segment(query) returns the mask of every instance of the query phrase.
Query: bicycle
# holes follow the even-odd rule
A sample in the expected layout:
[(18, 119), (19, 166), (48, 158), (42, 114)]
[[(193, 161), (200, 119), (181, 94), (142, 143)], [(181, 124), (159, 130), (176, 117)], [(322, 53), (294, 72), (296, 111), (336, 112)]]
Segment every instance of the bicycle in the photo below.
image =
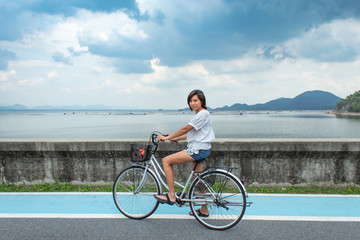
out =
[[(199, 173), (195, 172), (198, 161), (192, 170), (184, 186), (175, 181), (175, 185), (180, 187), (183, 191), (177, 193), (177, 198), (175, 204), (180, 207), (189, 205), (192, 213), (196, 220), (208, 228), (218, 230), (223, 230), (228, 229), (234, 226), (241, 220), (244, 215), (246, 207), (249, 207), (253, 203), (245, 201), (248, 196), (245, 188), (242, 182), (231, 172), (233, 168), (227, 170), (220, 168), (212, 168)], [(159, 145), (157, 138), (161, 133), (155, 131), (150, 134), (149, 144), (140, 146), (135, 145), (131, 145), (131, 158), (133, 165), (121, 171), (114, 181), (113, 190), (113, 199), (119, 211), (127, 217), (133, 219), (143, 219), (148, 217), (154, 213), (160, 203), (154, 198), (153, 194), (162, 194), (164, 188), (169, 189), (164, 179), (165, 174), (155, 155)], [(196, 208), (206, 204), (210, 214), (206, 216), (196, 211)]]

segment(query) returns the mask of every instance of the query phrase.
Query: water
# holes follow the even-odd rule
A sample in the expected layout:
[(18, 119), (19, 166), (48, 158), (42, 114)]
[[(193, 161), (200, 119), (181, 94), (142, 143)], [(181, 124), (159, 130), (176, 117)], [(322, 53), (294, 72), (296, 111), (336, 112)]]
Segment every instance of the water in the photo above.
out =
[[(50, 139), (80, 139), (89, 138), (93, 139), (116, 138), (147, 138), (152, 130), (156, 130), (166, 133), (172, 133), (189, 122), (194, 113), (188, 112), (135, 112), (131, 114), (127, 111), (83, 111), (79, 112), (41, 111), (25, 111), (23, 112), (0, 112), (0, 138), (10, 138), (29, 139), (33, 138)], [(243, 112), (216, 112), (212, 113), (213, 127), (217, 138), (360, 138), (360, 118), (338, 118), (333, 115), (318, 111), (305, 111), (303, 112)]]

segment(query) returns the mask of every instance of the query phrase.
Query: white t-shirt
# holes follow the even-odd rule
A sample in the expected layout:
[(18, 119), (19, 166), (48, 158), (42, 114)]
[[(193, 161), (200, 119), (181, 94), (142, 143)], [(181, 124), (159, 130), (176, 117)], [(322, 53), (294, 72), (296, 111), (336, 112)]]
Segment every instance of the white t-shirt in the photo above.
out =
[(206, 110), (202, 110), (196, 114), (191, 120), (189, 124), (194, 128), (188, 132), (187, 135), (188, 147), (189, 149), (198, 150), (207, 150), (211, 148), (211, 144), (210, 143), (215, 139), (215, 135), (214, 132), (212, 128), (212, 123), (210, 113)]

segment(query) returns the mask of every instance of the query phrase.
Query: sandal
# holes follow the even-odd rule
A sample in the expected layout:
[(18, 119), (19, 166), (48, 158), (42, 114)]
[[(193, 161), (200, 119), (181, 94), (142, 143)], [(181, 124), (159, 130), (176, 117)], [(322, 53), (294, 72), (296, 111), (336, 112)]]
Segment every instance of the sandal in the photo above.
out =
[[(199, 217), (209, 217), (209, 214), (205, 214), (200, 211), (200, 209), (197, 209), (196, 212)], [(189, 213), (190, 216), (194, 216), (193, 212), (192, 211), (190, 212)]]
[[(154, 195), (155, 199), (157, 199), (158, 202), (162, 204), (166, 204), (173, 205), (175, 204), (175, 202), (171, 202), (169, 197), (167, 193), (166, 194), (162, 194), (156, 195), (156, 194)], [(166, 200), (159, 198), (159, 196), (165, 196), (166, 198)]]

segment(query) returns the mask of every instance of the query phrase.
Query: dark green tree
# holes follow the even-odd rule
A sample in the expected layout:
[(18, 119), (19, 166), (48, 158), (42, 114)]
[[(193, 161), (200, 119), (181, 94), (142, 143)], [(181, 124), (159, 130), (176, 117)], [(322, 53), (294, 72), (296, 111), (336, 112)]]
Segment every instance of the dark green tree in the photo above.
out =
[(350, 95), (344, 99), (339, 101), (336, 105), (335, 107), (335, 111), (342, 112), (351, 112), (360, 113), (360, 90)]

